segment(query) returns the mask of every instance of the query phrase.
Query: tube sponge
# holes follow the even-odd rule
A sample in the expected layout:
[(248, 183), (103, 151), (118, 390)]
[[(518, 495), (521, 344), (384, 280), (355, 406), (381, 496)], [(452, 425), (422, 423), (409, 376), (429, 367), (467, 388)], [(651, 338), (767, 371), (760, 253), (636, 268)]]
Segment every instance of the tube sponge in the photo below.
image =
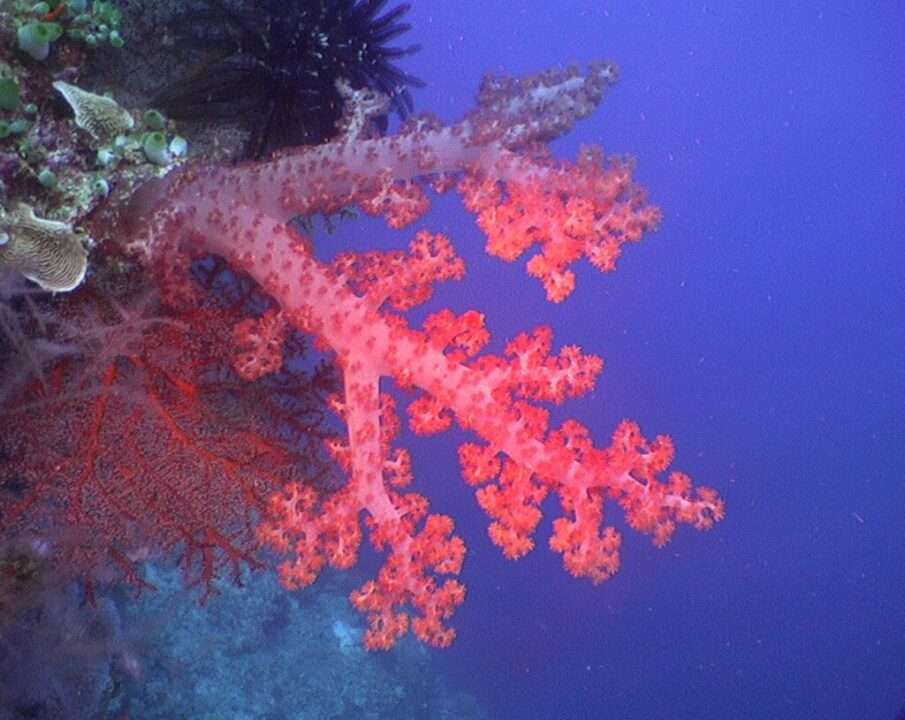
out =
[(18, 48), (36, 60), (43, 61), (48, 57), (51, 43), (60, 37), (62, 33), (62, 27), (56, 23), (32, 21), (21, 26), (17, 32)]
[(155, 164), (164, 166), (169, 164), (172, 161), (165, 136), (162, 132), (156, 131), (145, 135), (142, 145), (144, 153), (148, 160)]
[(14, 111), (18, 109), (20, 98), (20, 88), (18, 82), (13, 78), (5, 77), (0, 80), (0, 109)]

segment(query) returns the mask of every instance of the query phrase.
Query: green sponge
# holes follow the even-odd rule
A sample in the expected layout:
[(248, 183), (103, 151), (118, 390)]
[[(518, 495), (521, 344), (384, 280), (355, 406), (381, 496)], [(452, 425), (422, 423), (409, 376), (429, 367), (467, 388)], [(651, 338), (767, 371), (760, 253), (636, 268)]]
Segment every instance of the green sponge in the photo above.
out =
[(18, 106), (20, 97), (20, 89), (18, 84), (15, 79), (9, 77), (0, 79), (0, 107), (4, 110), (16, 110)]
[(17, 36), (19, 49), (31, 56), (36, 60), (42, 61), (48, 57), (51, 43), (60, 37), (62, 33), (62, 28), (59, 24), (50, 22), (31, 21), (21, 26), (17, 32)]
[(144, 153), (148, 160), (153, 163), (159, 165), (168, 165), (172, 160), (168, 149), (165, 135), (161, 132), (157, 131), (146, 134), (144, 137), (142, 145)]

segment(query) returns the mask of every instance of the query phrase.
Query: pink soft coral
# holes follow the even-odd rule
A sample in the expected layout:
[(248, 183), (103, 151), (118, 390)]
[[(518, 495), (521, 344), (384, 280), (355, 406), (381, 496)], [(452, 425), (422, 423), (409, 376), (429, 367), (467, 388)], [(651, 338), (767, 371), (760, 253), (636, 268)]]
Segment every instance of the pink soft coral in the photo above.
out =
[(343, 394), (334, 404), (347, 429), (346, 440), (330, 443), (349, 480), (338, 492), (322, 495), (297, 483), (284, 483), (270, 498), (256, 537), (287, 556), (279, 571), (289, 588), (311, 584), (326, 564), (345, 569), (355, 562), (365, 525), (374, 548), (389, 553), (383, 569), (351, 597), (370, 622), (367, 645), (385, 649), (410, 627), (425, 641), (446, 646), (455, 634), (445, 623), (465, 595), (457, 579), (464, 549), (448, 517), (430, 514), (426, 498), (403, 490), (410, 481), (408, 455), (392, 446), (398, 420), (380, 385), (387, 377), (422, 394), (408, 407), (411, 427), (422, 434), (443, 431), (454, 421), (480, 439), (463, 447), (460, 457), (466, 479), (478, 487), (478, 502), (491, 518), (491, 537), (510, 558), (530, 551), (544, 496), (557, 493), (564, 515), (555, 522), (551, 548), (561, 553), (568, 572), (600, 582), (618, 569), (620, 537), (604, 520), (604, 502), (615, 499), (632, 525), (663, 545), (680, 521), (705, 529), (724, 516), (722, 502), (712, 489), (693, 489), (683, 473), (661, 478), (672, 457), (672, 442), (664, 436), (648, 442), (633, 423), (621, 423), (606, 448), (595, 445), (588, 430), (573, 420), (551, 429), (545, 402), (559, 403), (592, 389), (603, 363), (573, 345), (554, 351), (549, 327), (517, 336), (502, 355), (479, 354), (489, 337), (481, 313), (436, 312), (417, 330), (400, 313), (429, 298), (435, 281), (460, 277), (465, 268), (445, 235), (418, 233), (407, 253), (348, 252), (329, 265), (318, 260), (292, 221), (299, 216), (335, 212), (353, 203), (385, 216), (391, 227), (400, 228), (427, 211), (427, 191), (456, 188), (488, 237), (488, 251), (510, 261), (536, 247), (527, 272), (541, 280), (549, 299), (559, 303), (575, 289), (571, 266), (584, 257), (602, 271), (611, 270), (623, 247), (655, 227), (660, 216), (632, 179), (630, 164), (586, 148), (574, 163), (555, 160), (544, 145), (592, 111), (615, 76), (613, 66), (600, 63), (585, 70), (550, 71), (527, 79), (487, 78), (480, 89), (477, 109), (449, 128), (429, 118), (414, 118), (399, 134), (378, 139), (361, 135), (368, 122), (347, 122), (348, 134), (332, 144), (286, 151), (267, 161), (234, 167), (192, 166), (144, 189), (125, 206), (114, 207), (97, 221), (129, 234), (127, 249), (153, 268), (165, 297), (191, 307), (184, 269), (193, 255), (214, 253), (253, 278), (278, 307), (278, 314), (236, 327), (240, 365), (250, 377), (274, 369), (279, 358), (276, 346), (283, 325), (315, 336), (320, 347), (332, 351), (343, 376)]

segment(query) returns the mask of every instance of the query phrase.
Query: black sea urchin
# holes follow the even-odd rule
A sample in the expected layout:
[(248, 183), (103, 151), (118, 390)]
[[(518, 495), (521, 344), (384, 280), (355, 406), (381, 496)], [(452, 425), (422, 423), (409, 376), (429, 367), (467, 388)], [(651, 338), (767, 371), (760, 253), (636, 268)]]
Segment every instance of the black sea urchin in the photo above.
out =
[(256, 158), (286, 146), (320, 143), (336, 134), (335, 125), (341, 114), (343, 104), (335, 85), (337, 79), (343, 78), (354, 87), (376, 89), (389, 96), (397, 113), (404, 117), (413, 107), (407, 86), (421, 86), (421, 81), (397, 68), (393, 61), (418, 50), (418, 46), (389, 47), (385, 44), (411, 27), (398, 21), (411, 7), (404, 3), (380, 15), (388, 0), (201, 0), (175, 22), (176, 48), (202, 52), (205, 61), (198, 70), (160, 91), (152, 103), (177, 120), (244, 121), (252, 132), (245, 155)]

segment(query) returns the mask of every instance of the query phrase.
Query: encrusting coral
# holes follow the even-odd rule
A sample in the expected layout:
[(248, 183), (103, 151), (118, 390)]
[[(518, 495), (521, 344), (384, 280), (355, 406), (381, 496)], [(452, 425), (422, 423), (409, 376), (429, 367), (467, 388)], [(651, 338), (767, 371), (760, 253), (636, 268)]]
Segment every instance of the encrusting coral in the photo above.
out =
[(87, 252), (81, 238), (69, 224), (37, 217), (32, 207), (18, 202), (12, 211), (0, 216), (0, 270), (13, 270), (40, 285), (43, 289), (55, 292), (69, 291), (81, 284), (87, 269)]
[(92, 93), (62, 81), (55, 81), (52, 86), (61, 93), (74, 112), (76, 125), (85, 130), (98, 141), (111, 141), (118, 135), (126, 132), (134, 127), (134, 120), (131, 115), (111, 98)]

